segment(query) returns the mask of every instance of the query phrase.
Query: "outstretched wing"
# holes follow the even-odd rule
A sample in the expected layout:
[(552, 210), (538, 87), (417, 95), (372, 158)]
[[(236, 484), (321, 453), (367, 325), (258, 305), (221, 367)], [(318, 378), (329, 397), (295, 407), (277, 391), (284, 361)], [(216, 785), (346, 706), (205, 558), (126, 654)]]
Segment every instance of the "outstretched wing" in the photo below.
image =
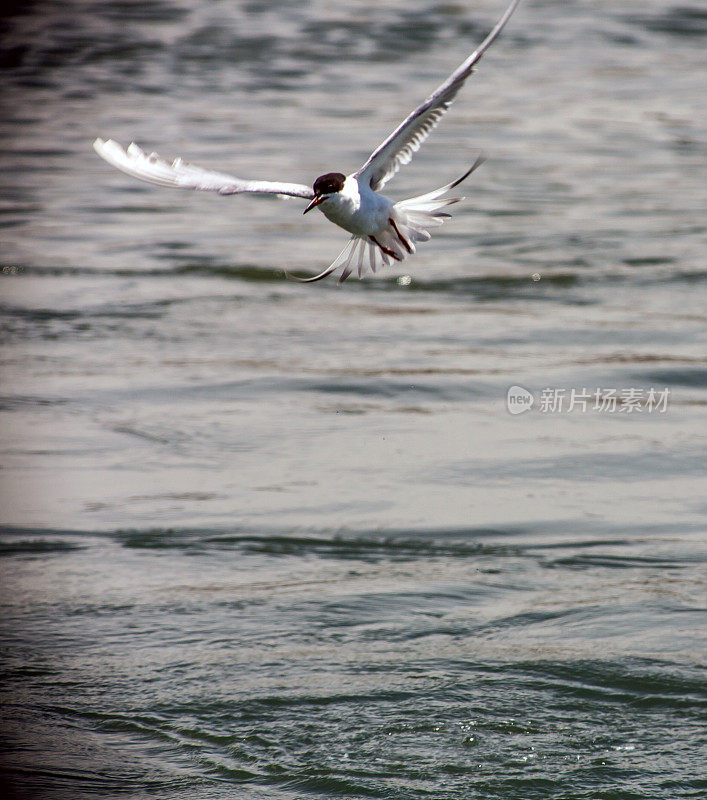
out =
[(371, 155), (368, 160), (355, 174), (359, 179), (368, 180), (373, 190), (379, 190), (397, 172), (400, 167), (410, 162), (413, 156), (448, 109), (458, 92), (472, 72), (475, 65), (500, 33), (515, 10), (520, 0), (513, 0), (501, 18), (479, 47), (415, 110), (398, 127)]
[(214, 192), (221, 194), (258, 193), (294, 196), (311, 200), (314, 196), (312, 188), (302, 184), (251, 180), (245, 180), (226, 174), (204, 169), (191, 164), (179, 158), (170, 163), (154, 153), (148, 155), (134, 143), (130, 144), (126, 150), (116, 141), (97, 138), (92, 145), (98, 155), (115, 167), (132, 176), (162, 186)]

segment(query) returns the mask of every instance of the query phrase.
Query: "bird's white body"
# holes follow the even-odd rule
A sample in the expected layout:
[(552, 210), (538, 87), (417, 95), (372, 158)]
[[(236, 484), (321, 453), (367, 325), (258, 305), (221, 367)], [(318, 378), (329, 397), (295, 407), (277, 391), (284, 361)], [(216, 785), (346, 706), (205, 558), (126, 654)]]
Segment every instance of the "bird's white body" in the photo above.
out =
[(338, 192), (333, 194), (319, 204), (319, 208), (330, 221), (347, 231), (358, 236), (376, 235), (389, 225), (388, 220), (394, 204), (391, 200), (373, 191), (366, 181), (359, 182), (358, 178), (354, 175), (349, 175), (345, 180), (343, 188)]
[(396, 203), (378, 192), (400, 167), (408, 163), (432, 130), (446, 112), (482, 55), (500, 33), (521, 0), (512, 0), (506, 11), (478, 48), (419, 106), (376, 148), (363, 166), (353, 174), (327, 173), (316, 180), (313, 189), (303, 184), (242, 179), (192, 165), (179, 158), (170, 163), (153, 153), (147, 156), (134, 142), (126, 150), (114, 140), (95, 139), (94, 148), (101, 157), (126, 173), (158, 185), (217, 192), (222, 194), (260, 193), (292, 196), (312, 200), (304, 213), (317, 206), (330, 221), (353, 235), (335, 261), (325, 270), (307, 281), (319, 280), (341, 267), (340, 283), (356, 268), (360, 278), (369, 267), (375, 273), (379, 266), (402, 260), (415, 252), (415, 243), (430, 239), (428, 228), (440, 225), (451, 215), (439, 210), (464, 198), (444, 198), (445, 193), (463, 181), (483, 161), (479, 158), (460, 179), (429, 193)]

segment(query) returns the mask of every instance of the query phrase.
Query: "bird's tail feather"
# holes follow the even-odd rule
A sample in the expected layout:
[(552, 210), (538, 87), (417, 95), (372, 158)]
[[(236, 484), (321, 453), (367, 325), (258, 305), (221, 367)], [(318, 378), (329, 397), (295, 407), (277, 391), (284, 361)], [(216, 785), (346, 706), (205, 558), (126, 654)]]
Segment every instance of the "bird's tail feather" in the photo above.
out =
[[(293, 275), (291, 277), (300, 282), (315, 282), (325, 278), (341, 266), (344, 266), (344, 273), (348, 267), (359, 242), (364, 243), (366, 241), (357, 236), (352, 236), (335, 260), (324, 270), (320, 273), (314, 276), (306, 278), (302, 278)], [(346, 279), (340, 278), (339, 283)]]
[[(440, 198), (450, 190), (460, 184), (479, 167), (485, 162), (485, 156), (479, 156), (468, 170), (459, 178), (444, 186), (425, 194), (397, 203), (396, 207), (412, 210), (414, 207), (416, 211), (420, 206), (432, 206)], [(463, 198), (457, 198), (453, 199), (445, 199), (439, 203), (438, 208), (457, 202)], [(431, 209), (424, 208), (425, 211), (435, 209)]]

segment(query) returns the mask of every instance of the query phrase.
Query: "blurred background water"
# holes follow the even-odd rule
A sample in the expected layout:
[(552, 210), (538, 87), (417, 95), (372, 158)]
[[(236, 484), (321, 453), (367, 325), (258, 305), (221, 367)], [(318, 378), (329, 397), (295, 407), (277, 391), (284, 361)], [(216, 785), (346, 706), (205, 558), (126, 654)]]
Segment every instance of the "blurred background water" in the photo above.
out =
[[(395, 200), (430, 190), (463, 172), (480, 150), (488, 156), (450, 222), (412, 259), (364, 282), (295, 284), (283, 272), (315, 273), (331, 261), (347, 238), (317, 213), (302, 217), (302, 202), (179, 193), (135, 182), (94, 157), (90, 144), (97, 134), (247, 177), (311, 181), (324, 171), (353, 171), (388, 132), (472, 50), (503, 11), (504, 0), (368, 0), (20, 2), (0, 26), (0, 274), (2, 321), (2, 529), (2, 764), (7, 796), (25, 798), (484, 798), (698, 798), (707, 791), (704, 771), (705, 357), (706, 150), (704, 6), (689, 0), (527, 0), (427, 144), (385, 190)], [(571, 390), (670, 391), (666, 410), (566, 409)], [(536, 404), (525, 414), (508, 414), (505, 393), (516, 384), (534, 393)], [(565, 395), (561, 411), (541, 405), (542, 389)]]

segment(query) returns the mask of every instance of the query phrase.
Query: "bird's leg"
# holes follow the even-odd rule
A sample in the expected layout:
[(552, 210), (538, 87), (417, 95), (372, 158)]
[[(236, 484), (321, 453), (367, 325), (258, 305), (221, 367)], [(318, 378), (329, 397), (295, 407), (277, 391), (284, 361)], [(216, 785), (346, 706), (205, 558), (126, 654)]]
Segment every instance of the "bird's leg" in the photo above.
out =
[(412, 254), (413, 252), (412, 248), (409, 242), (403, 237), (398, 228), (393, 218), (389, 217), (388, 221), (393, 228), (399, 240), (408, 252), (408, 253)]
[(381, 250), (382, 252), (398, 261), (402, 261), (402, 258), (396, 252), (391, 249), (384, 246), (379, 242), (377, 240), (373, 235), (369, 235), (369, 239), (373, 241)]

